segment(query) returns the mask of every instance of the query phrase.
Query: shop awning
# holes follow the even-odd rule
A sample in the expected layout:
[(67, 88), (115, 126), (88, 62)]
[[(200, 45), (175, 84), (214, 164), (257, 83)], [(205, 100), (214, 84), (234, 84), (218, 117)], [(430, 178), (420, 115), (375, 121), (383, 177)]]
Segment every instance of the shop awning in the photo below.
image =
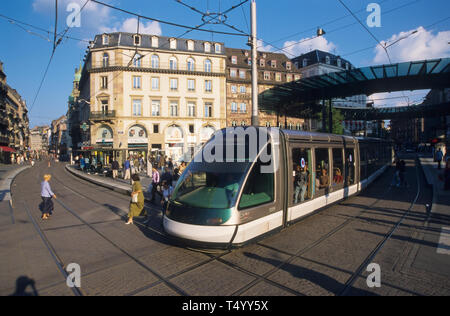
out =
[(8, 152), (15, 153), (16, 151), (15, 149), (5, 146), (0, 146), (0, 152)]

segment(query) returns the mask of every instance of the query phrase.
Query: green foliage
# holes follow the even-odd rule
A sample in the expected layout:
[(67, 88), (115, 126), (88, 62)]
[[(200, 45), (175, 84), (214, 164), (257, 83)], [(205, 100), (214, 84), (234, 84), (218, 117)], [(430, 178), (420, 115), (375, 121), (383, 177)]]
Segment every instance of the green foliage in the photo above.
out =
[[(333, 134), (341, 135), (344, 133), (344, 129), (342, 123), (345, 119), (343, 114), (342, 114), (340, 110), (333, 108), (332, 109), (332, 117), (333, 127), (332, 132), (333, 130)], [(325, 118), (326, 126), (322, 130), (323, 132), (328, 133), (329, 133), (329, 119), (328, 106), (327, 108)], [(319, 122), (322, 122), (322, 112), (318, 113), (318, 118)]]

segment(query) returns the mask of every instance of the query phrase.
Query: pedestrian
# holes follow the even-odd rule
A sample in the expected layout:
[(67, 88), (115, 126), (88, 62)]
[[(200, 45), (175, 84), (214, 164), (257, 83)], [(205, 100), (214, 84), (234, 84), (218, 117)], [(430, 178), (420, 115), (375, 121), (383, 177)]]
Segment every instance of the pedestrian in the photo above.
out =
[(80, 158), (80, 167), (83, 172), (85, 168), (85, 159), (84, 158)]
[(113, 159), (111, 167), (112, 167), (112, 173), (113, 179), (117, 179), (118, 176), (119, 164), (117, 160)]
[(131, 176), (130, 171), (131, 166), (130, 162), (130, 158), (126, 158), (128, 159), (124, 162), (124, 180), (128, 180), (132, 179), (129, 177)]
[(41, 184), (41, 197), (43, 202), (42, 203), (42, 218), (43, 220), (47, 220), (52, 214), (54, 209), (52, 198), (56, 198), (56, 196), (51, 189), (49, 182), (51, 179), (51, 175), (47, 174), (45, 175), (44, 176), (44, 180)]
[(144, 205), (144, 197), (141, 182), (140, 184), (140, 179), (138, 174), (133, 174), (131, 178), (132, 180), (132, 191), (131, 195), (132, 199), (130, 205), (128, 217), (128, 221), (125, 223), (128, 225), (133, 224), (133, 218), (139, 216), (143, 216), (147, 214), (145, 214)]
[(161, 191), (161, 196), (162, 196), (161, 200), (161, 204), (163, 208), (164, 209), (168, 202), (171, 196), (173, 191), (173, 187), (167, 182), (165, 180), (162, 182)]
[(151, 195), (152, 195), (151, 202), (154, 203), (155, 201), (155, 196), (158, 190), (158, 186), (160, 182), (160, 176), (158, 170), (155, 168), (153, 168), (152, 178)]
[(441, 164), (443, 157), (443, 153), (440, 147), (436, 153), (436, 160), (438, 163), (438, 169), (441, 169)]
[(152, 177), (153, 167), (153, 166), (150, 156), (148, 156), (147, 165), (147, 175), (150, 179)]

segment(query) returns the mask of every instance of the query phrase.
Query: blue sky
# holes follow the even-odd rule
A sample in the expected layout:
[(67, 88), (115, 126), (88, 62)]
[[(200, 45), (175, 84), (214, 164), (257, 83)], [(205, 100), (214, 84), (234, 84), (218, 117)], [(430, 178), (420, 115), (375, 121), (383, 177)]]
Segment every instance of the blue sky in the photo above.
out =
[[(280, 48), (290, 58), (316, 48), (330, 51), (349, 60), (357, 67), (376, 64), (387, 63), (387, 58), (383, 50), (375, 48), (376, 42), (337, 0), (308, 1), (304, 0), (257, 0), (258, 12), (258, 38), (263, 49), (274, 51)], [(389, 43), (408, 35), (414, 30), (420, 31), (397, 43), (389, 49), (392, 60), (396, 62), (450, 56), (450, 0), (344, 0), (345, 4), (364, 22), (370, 13), (365, 10), (370, 3), (378, 3), (381, 8), (381, 27), (369, 28), (376, 38)], [(53, 48), (52, 36), (26, 25), (14, 24), (0, 16), (0, 33), (1, 37), (0, 60), (3, 61), (8, 83), (20, 93), (31, 107)], [(65, 40), (57, 48), (45, 81), (30, 115), (31, 126), (47, 124), (67, 111), (67, 99), (71, 92), (74, 69), (80, 64), (87, 46), (85, 41)], [(92, 40), (94, 35), (107, 31), (135, 31), (138, 21), (132, 16), (90, 2), (81, 13), (81, 28), (71, 28), (67, 35), (87, 41)], [(201, 15), (173, 0), (102, 0), (112, 5), (150, 17), (192, 26), (202, 24)], [(0, 14), (53, 32), (55, 19), (54, 0), (20, 0), (16, 1), (0, 1)], [(237, 4), (242, 0), (183, 0), (183, 2), (202, 11), (221, 12)], [(246, 48), (247, 37), (216, 35), (195, 31), (183, 37), (224, 42), (229, 47)], [(154, 22), (143, 20), (140, 31), (167, 36), (180, 36), (186, 30)], [(229, 13), (227, 23), (247, 32), (248, 26), (244, 19), (249, 19), (249, 2)], [(59, 14), (58, 33), (67, 28), (66, 19), (69, 14), (66, 10), (70, 3), (84, 4), (86, 0), (59, 0)], [(376, 102), (377, 105), (404, 105), (405, 98), (391, 99), (399, 94), (377, 94), (376, 99), (390, 98)], [(316, 27), (323, 27), (327, 34), (323, 37), (313, 40), (304, 40), (315, 36)], [(411, 101), (419, 101), (423, 96), (423, 92), (406, 92)], [(205, 28), (221, 31), (235, 32), (221, 25), (210, 25)]]

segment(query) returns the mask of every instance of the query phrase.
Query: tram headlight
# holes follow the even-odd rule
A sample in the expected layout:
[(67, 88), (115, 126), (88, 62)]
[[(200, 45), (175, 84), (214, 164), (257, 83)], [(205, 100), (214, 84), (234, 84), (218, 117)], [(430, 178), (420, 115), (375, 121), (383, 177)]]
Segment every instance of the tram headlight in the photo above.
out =
[(223, 219), (221, 218), (211, 218), (206, 221), (207, 225), (219, 225), (223, 223)]

